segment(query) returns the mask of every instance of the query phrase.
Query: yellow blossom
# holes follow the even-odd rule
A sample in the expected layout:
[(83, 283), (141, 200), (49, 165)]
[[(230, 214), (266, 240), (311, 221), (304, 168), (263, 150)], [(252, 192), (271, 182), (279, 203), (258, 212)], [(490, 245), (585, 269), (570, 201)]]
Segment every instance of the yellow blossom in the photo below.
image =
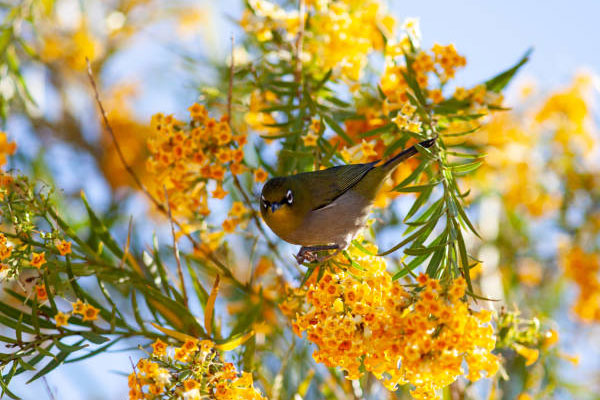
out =
[(68, 319), (70, 318), (70, 314), (66, 314), (62, 312), (58, 312), (54, 317), (55, 321), (55, 324), (57, 328), (68, 324)]
[(317, 145), (318, 136), (314, 134), (311, 132), (310, 132), (305, 135), (302, 138), (304, 145), (308, 147), (313, 147)]
[(78, 299), (76, 302), (70, 304), (72, 305), (73, 314), (78, 314), (83, 315), (85, 310), (86, 305), (82, 301)]
[(39, 269), (46, 263), (45, 254), (45, 252), (37, 253), (33, 252), (32, 254), (31, 263), (32, 266)]
[(257, 182), (265, 182), (268, 176), (266, 172), (261, 168), (259, 168), (255, 170), (254, 175), (254, 180)]
[(157, 356), (162, 356), (166, 354), (166, 352), (167, 344), (162, 341), (163, 340), (157, 339), (156, 340), (152, 345), (151, 344), (153, 351), (152, 355)]
[(64, 256), (71, 253), (71, 242), (70, 242), (63, 240), (56, 246), (61, 256)]
[(86, 304), (82, 314), (83, 316), (83, 321), (93, 321), (97, 320), (98, 316), (100, 310), (92, 305)]

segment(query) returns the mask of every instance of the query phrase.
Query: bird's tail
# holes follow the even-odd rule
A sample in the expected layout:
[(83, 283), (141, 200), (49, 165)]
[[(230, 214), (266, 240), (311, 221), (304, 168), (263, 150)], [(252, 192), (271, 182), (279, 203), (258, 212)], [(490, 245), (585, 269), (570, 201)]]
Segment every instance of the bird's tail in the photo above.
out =
[[(394, 170), (396, 166), (405, 160), (413, 156), (418, 153), (418, 151), (415, 146), (412, 146), (402, 151), (386, 162), (382, 165), (382, 169), (390, 172)], [(430, 139), (420, 142), (419, 145), (425, 148), (429, 148), (434, 144), (438, 137), (437, 135)]]

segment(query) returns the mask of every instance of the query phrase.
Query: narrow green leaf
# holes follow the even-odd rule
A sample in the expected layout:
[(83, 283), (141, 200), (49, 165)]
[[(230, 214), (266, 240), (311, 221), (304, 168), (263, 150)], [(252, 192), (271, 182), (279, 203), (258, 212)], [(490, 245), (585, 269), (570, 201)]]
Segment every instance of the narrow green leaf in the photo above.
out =
[(89, 341), (95, 344), (101, 344), (106, 342), (110, 340), (110, 339), (106, 337), (91, 331), (82, 331), (77, 333), (81, 334), (80, 335)]
[(528, 61), (533, 49), (528, 49), (521, 59), (512, 67), (501, 73), (495, 76), (484, 83), (487, 90), (498, 93), (507, 86), (507, 85), (519, 69)]
[(329, 126), (342, 138), (350, 145), (354, 145), (355, 143), (337, 123), (330, 117), (326, 115), (323, 115), (323, 117), (328, 126)]

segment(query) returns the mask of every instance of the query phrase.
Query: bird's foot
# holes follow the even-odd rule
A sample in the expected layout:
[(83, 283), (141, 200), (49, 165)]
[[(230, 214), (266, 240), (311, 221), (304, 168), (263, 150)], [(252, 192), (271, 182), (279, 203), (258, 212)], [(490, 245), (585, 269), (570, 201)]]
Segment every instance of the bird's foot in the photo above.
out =
[[(321, 263), (329, 259), (337, 254), (341, 251), (339, 245), (324, 245), (322, 246), (311, 246), (305, 247), (303, 246), (295, 257), (298, 264), (303, 264), (304, 261)], [(326, 250), (335, 250), (337, 251), (327, 256), (320, 257), (316, 254), (320, 251), (324, 251)]]

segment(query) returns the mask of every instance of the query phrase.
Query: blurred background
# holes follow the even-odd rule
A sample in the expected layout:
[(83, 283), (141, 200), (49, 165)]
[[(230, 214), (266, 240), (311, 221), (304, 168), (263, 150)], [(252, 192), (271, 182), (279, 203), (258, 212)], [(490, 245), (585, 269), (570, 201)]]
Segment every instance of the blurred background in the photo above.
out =
[[(18, 80), (10, 70), (0, 70), (0, 94), (4, 116), (3, 129), (19, 149), (6, 168), (15, 168), (38, 177), (64, 190), (66, 201), (76, 213), (81, 204), (74, 200), (83, 189), (92, 205), (103, 213), (133, 215), (139, 243), (149, 243), (153, 231), (168, 239), (165, 222), (147, 217), (149, 205), (132, 189), (108, 137), (102, 133), (85, 70), (84, 56), (92, 59), (103, 97), (115, 130), (131, 164), (143, 175), (150, 116), (157, 112), (172, 113), (183, 120), (189, 105), (206, 97), (219, 78), (218, 68), (231, 54), (231, 35), (238, 43), (243, 33), (237, 24), (244, 8), (243, 1), (127, 1), (57, 0), (52, 10), (38, 10), (33, 24), (0, 7), (0, 19), (20, 29), (14, 32), (24, 43), (15, 45), (20, 55), (30, 46), (36, 55), (30, 59), (22, 58)], [(506, 105), (514, 108), (514, 117), (493, 124), (486, 134), (504, 136), (506, 127), (511, 129), (510, 138), (526, 147), (528, 129), (538, 129), (542, 138), (547, 127), (531, 128), (532, 119), (544, 125), (544, 106), (550, 115), (557, 106), (571, 125), (583, 113), (580, 121), (589, 152), (585, 154), (584, 171), (597, 169), (591, 182), (598, 183), (598, 100), (600, 59), (595, 42), (600, 35), (597, 18), (600, 13), (600, 1), (491, 2), (391, 1), (389, 7), (400, 21), (407, 17), (419, 17), (424, 49), (432, 45), (454, 43), (459, 52), (467, 57), (467, 67), (457, 74), (455, 85), (471, 85), (479, 83), (515, 62), (530, 47), (534, 54), (508, 89)], [(577, 268), (573, 253), (560, 253), (560, 243), (565, 243), (565, 230), (556, 221), (560, 213), (552, 198), (553, 192), (565, 193), (555, 174), (545, 174), (549, 149), (533, 150), (515, 169), (526, 169), (531, 159), (543, 159), (526, 179), (544, 180), (543, 194), (531, 194), (525, 181), (504, 182), (505, 191), (482, 202), (475, 210), (485, 238), (496, 244), (481, 248), (479, 254), (490, 274), (503, 274), (502, 282), (525, 282), (525, 288), (509, 299), (488, 275), (488, 295), (503, 298), (507, 303), (518, 302), (552, 317), (560, 327), (560, 347), (565, 354), (579, 357), (578, 365), (568, 358), (558, 364), (561, 379), (572, 383), (600, 382), (600, 349), (598, 317), (572, 311), (582, 290), (582, 278), (573, 273), (563, 280), (557, 260), (565, 256)], [(47, 375), (47, 383), (58, 399), (121, 399), (127, 396), (126, 374), (130, 372), (130, 352), (111, 352), (82, 362), (64, 366)], [(597, 190), (584, 184), (569, 192), (576, 210), (566, 213), (571, 225), (581, 229), (599, 209)], [(524, 204), (528, 227), (501, 230), (501, 234), (520, 238), (497, 242), (502, 210), (512, 206), (519, 212)], [(14, 380), (15, 392), (25, 399), (51, 398), (43, 380), (25, 386), (25, 374)], [(510, 167), (498, 162), (481, 178), (494, 187)], [(592, 243), (590, 249), (597, 249), (598, 241), (593, 230), (572, 236)], [(401, 211), (411, 203), (401, 199), (393, 205)], [(563, 140), (569, 143), (579, 140), (569, 130)], [(576, 398), (571, 392), (559, 391), (556, 398)], [(114, 227), (123, 237), (127, 234), (125, 223)], [(509, 266), (513, 275), (507, 276), (501, 268)], [(562, 98), (548, 103), (554, 94), (563, 94)], [(496, 148), (513, 151), (505, 142)], [(515, 255), (509, 263), (503, 252)], [(34, 6), (32, 2), (24, 1), (22, 7)], [(134, 342), (121, 347), (135, 349)], [(600, 296), (587, 301), (600, 303)], [(383, 234), (380, 243), (390, 243)], [(481, 286), (486, 287), (486, 271)], [(11, 57), (10, 50), (0, 57)]]

